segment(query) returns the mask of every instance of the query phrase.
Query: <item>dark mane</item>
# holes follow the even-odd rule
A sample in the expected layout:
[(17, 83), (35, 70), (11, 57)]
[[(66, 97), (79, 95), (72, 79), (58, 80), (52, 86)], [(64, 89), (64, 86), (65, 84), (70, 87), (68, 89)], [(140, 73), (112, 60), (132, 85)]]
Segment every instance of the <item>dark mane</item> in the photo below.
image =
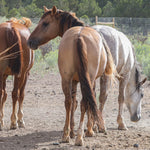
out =
[[(81, 21), (76, 17), (75, 17), (70, 13), (69, 12), (57, 11), (56, 17), (57, 19), (57, 15), (60, 14), (61, 18), (60, 16), (61, 19), (60, 20), (61, 32), (63, 33), (65, 23), (68, 23), (68, 28), (76, 26), (84, 26), (84, 23)], [(51, 10), (50, 10), (46, 12), (45, 12), (41, 18), (42, 19), (46, 17), (46, 16), (51, 14)]]
[(136, 89), (139, 90), (140, 86), (139, 81), (140, 83), (140, 73), (137, 67), (135, 69), (135, 77)]
[(46, 16), (51, 14), (51, 10), (46, 12), (45, 12), (41, 18), (42, 19), (46, 17)]
[(63, 32), (65, 23), (67, 22), (68, 24), (68, 28), (76, 26), (84, 26), (84, 23), (77, 18), (73, 16), (68, 12), (62, 12), (61, 14), (61, 18), (60, 23), (62, 32)]

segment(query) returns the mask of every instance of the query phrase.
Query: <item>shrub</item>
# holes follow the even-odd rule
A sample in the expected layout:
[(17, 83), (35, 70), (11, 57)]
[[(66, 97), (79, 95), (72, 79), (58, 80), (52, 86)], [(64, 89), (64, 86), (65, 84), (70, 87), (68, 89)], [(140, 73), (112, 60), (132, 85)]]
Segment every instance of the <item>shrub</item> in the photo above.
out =
[[(143, 72), (148, 78), (150, 81), (150, 44), (143, 44), (136, 42), (134, 46), (135, 46), (136, 57), (138, 62), (141, 64)], [(146, 43), (148, 43), (147, 41)]]

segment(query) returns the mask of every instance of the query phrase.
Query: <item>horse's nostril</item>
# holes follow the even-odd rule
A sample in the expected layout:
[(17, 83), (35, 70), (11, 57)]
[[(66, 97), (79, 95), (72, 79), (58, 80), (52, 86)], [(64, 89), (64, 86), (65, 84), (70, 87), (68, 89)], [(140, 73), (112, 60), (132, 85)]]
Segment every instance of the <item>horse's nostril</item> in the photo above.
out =
[(140, 120), (141, 118), (141, 116), (136, 114), (135, 113), (132, 117), (131, 115), (131, 121), (136, 122)]
[(29, 39), (27, 43), (30, 48), (34, 50), (38, 48), (38, 40), (34, 39)]

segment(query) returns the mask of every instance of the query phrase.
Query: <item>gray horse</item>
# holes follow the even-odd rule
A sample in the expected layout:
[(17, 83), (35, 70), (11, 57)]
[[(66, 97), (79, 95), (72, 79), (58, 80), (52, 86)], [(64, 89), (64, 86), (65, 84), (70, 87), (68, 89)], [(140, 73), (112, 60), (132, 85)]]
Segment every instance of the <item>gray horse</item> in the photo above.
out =
[[(131, 122), (132, 121), (136, 122), (140, 120), (141, 116), (141, 100), (143, 96), (142, 90), (142, 86), (146, 80), (146, 78), (141, 81), (140, 77), (140, 73), (137, 67), (136, 60), (134, 53), (134, 49), (133, 46), (127, 37), (122, 33), (111, 27), (100, 25), (96, 25), (91, 28), (93, 28), (101, 34), (102, 34), (112, 54), (116, 68), (118, 73), (121, 77), (117, 80), (119, 80), (119, 94), (118, 98), (119, 106), (119, 110), (117, 119), (118, 125), (118, 129), (122, 130), (126, 130), (127, 128), (123, 120), (122, 114), (123, 110), (123, 103), (125, 103), (130, 113), (131, 118)], [(105, 75), (103, 75), (100, 80), (100, 94), (99, 98), (100, 106), (99, 108), (102, 113), (104, 106), (104, 105), (106, 101), (108, 93), (109, 81), (108, 77)]]

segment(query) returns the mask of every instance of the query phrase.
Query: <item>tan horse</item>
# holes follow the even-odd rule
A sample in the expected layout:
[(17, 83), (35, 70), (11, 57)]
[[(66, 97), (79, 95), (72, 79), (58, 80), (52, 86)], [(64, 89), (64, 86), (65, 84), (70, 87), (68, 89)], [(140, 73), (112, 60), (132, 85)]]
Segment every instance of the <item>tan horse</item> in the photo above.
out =
[[(9, 74), (10, 75), (14, 75), (14, 87), (12, 92), (13, 108), (11, 116), (11, 124), (10, 128), (12, 129), (16, 129), (19, 124), (19, 127), (24, 127), (23, 112), (23, 107), (24, 91), (28, 75), (29, 75), (29, 71), (31, 68), (33, 64), (33, 51), (27, 47), (27, 40), (30, 34), (28, 27), (29, 27), (31, 23), (30, 19), (24, 18), (23, 17), (23, 21), (13, 18), (13, 19), (4, 23), (0, 24), (0, 51), (1, 55), (0, 66), (0, 130), (1, 130), (4, 124), (3, 118), (4, 114), (3, 109), (4, 111), (4, 104), (6, 100), (7, 96), (6, 89), (5, 91), (6, 85), (6, 80)], [(17, 101), (19, 102), (19, 106), (18, 115), (17, 114)]]
[[(59, 47), (58, 64), (62, 80), (62, 87), (65, 97), (66, 119), (64, 129), (63, 138), (63, 142), (69, 142), (70, 132), (70, 122), (75, 123), (70, 120), (71, 110), (72, 103), (76, 103), (76, 86), (79, 81), (81, 85), (82, 98), (81, 105), (81, 117), (76, 140), (75, 145), (82, 145), (83, 141), (84, 125), (83, 125), (85, 113), (87, 110), (88, 118), (93, 118), (100, 123), (99, 120), (101, 121), (100, 128), (105, 131), (101, 117), (101, 113), (99, 116), (97, 108), (96, 101), (93, 90), (94, 84), (95, 79), (99, 77), (104, 73), (112, 79), (114, 76), (115, 70), (113, 60), (110, 51), (105, 43), (104, 39), (93, 29), (89, 27), (84, 27), (82, 22), (79, 21), (76, 17), (69, 13), (58, 9), (54, 6), (50, 11), (45, 6), (45, 11), (44, 15), (40, 19), (39, 23), (35, 29), (31, 34), (28, 41), (29, 46), (33, 49), (37, 49), (41, 45), (58, 36), (62, 36), (61, 42)], [(92, 128), (93, 124), (88, 123), (88, 128), (87, 135), (92, 136), (93, 132)]]

